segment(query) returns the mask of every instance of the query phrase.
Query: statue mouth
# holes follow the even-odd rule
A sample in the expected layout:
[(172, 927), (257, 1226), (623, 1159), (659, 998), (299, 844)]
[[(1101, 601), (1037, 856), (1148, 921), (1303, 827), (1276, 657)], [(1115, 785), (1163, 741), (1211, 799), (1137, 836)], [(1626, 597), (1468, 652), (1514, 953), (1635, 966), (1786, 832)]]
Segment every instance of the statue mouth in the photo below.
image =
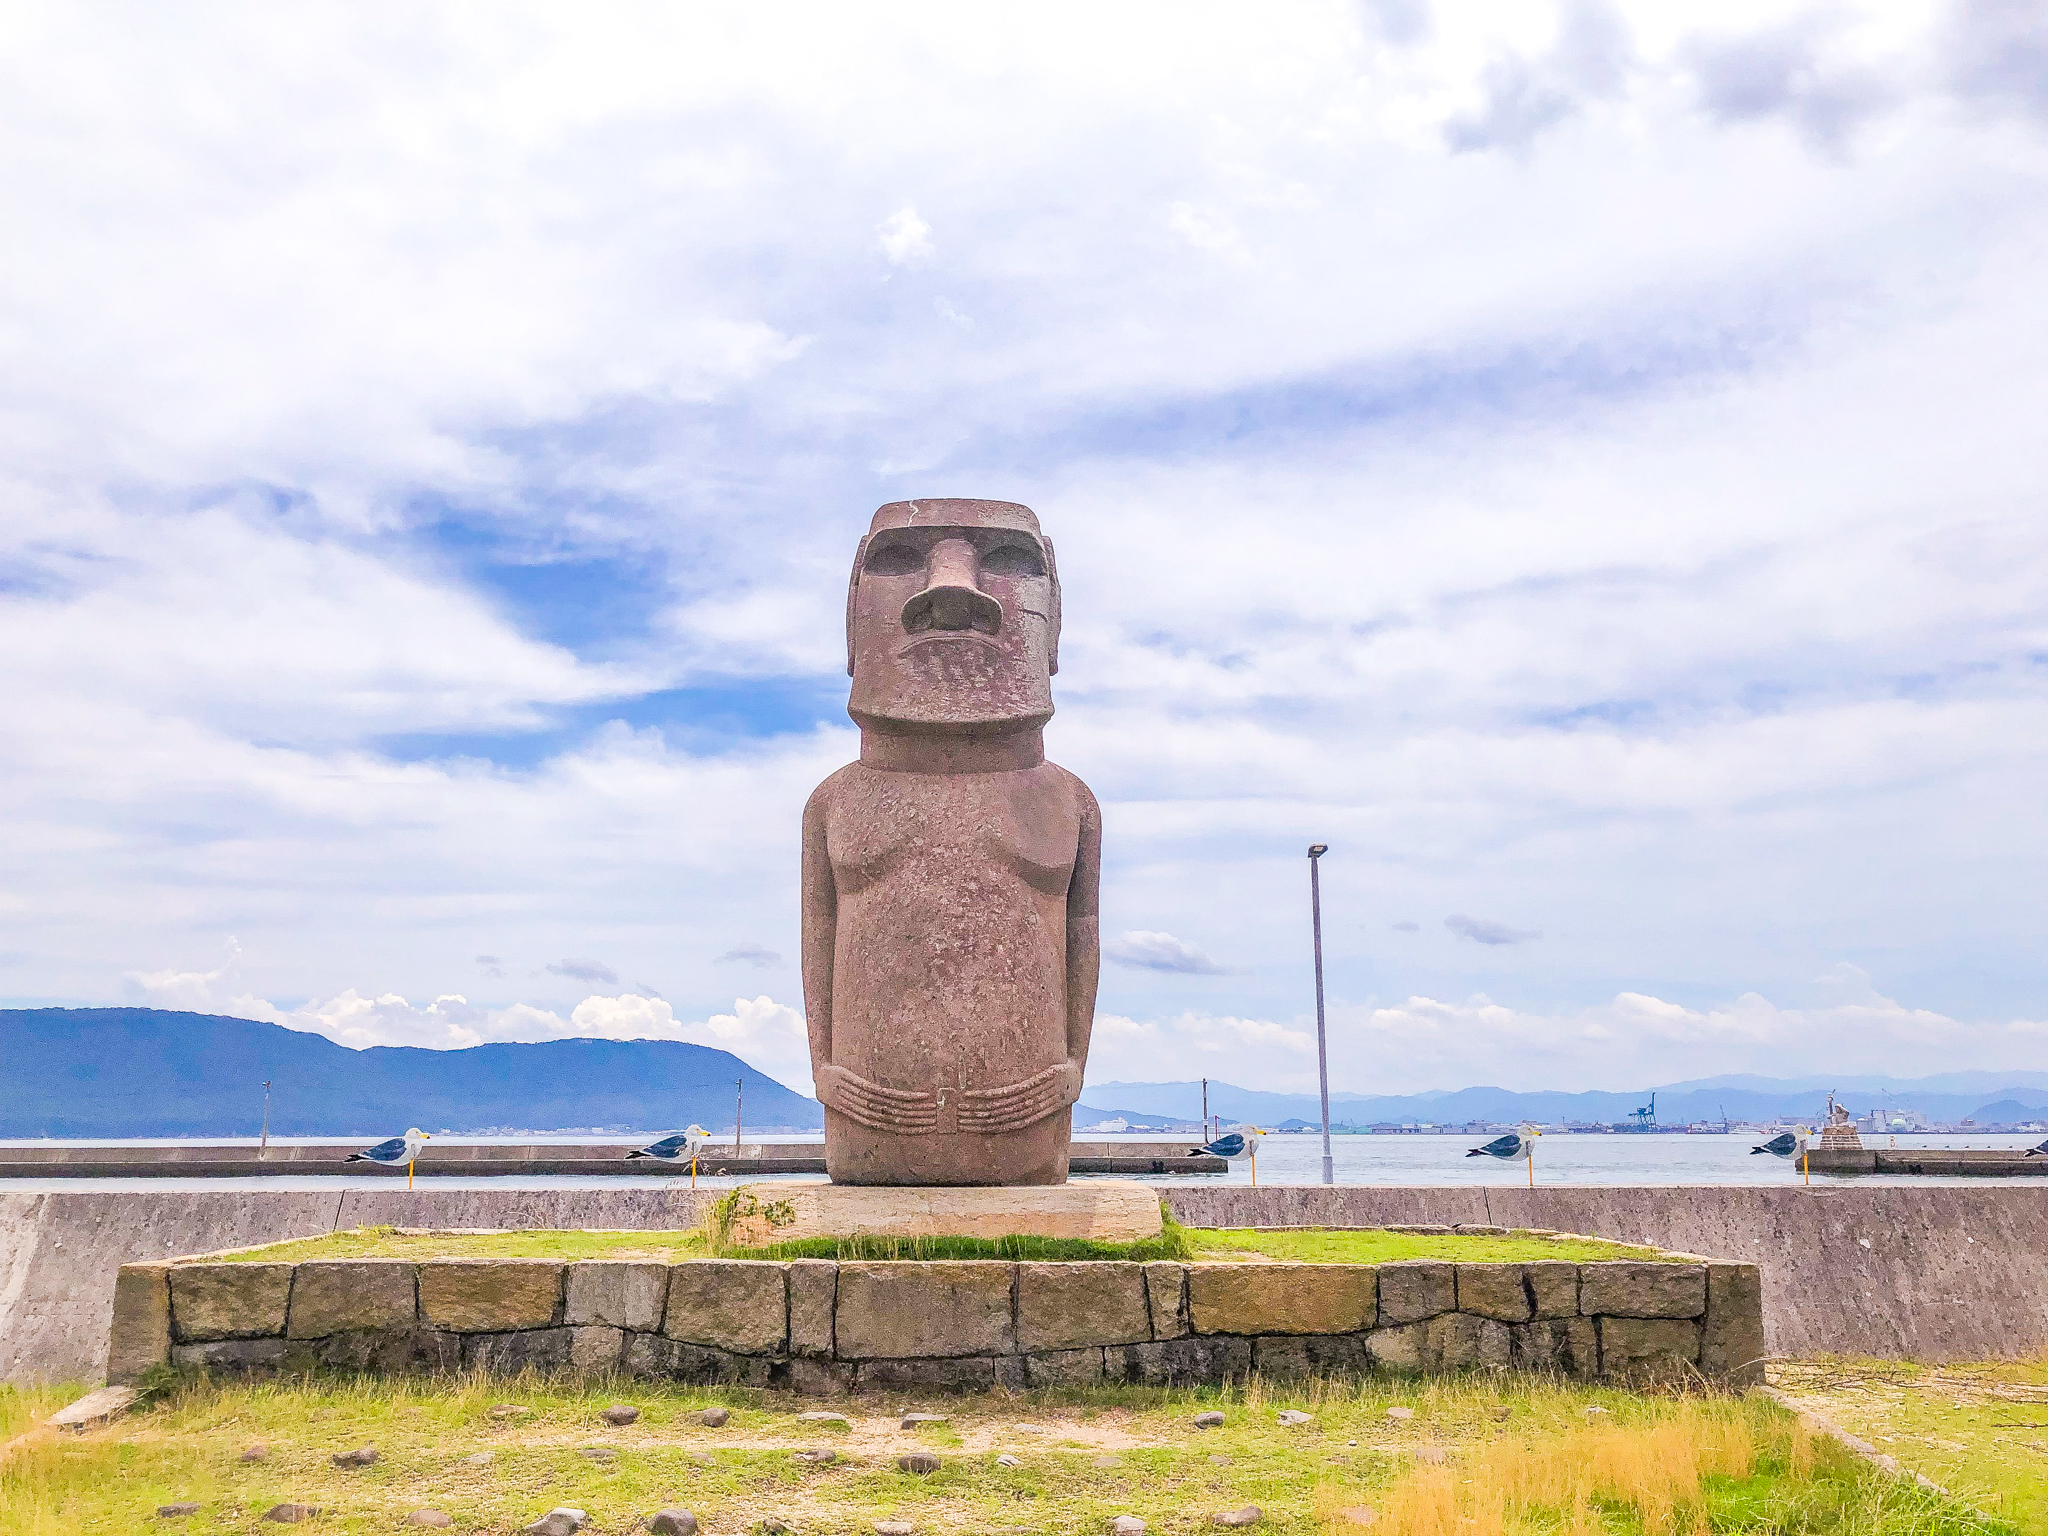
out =
[(999, 658), (1007, 654), (1002, 646), (992, 639), (976, 631), (941, 631), (921, 633), (911, 638), (897, 649), (897, 656), (907, 656), (929, 647), (951, 645), (971, 645)]

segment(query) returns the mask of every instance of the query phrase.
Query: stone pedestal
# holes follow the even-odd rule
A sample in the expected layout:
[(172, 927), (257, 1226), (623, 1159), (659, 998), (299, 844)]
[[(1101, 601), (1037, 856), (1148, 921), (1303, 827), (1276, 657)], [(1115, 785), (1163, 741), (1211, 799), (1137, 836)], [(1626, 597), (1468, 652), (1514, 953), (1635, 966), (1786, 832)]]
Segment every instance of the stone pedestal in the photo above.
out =
[[(1158, 1237), (1163, 1229), (1158, 1192), (1136, 1182), (1101, 1180), (1046, 1186), (990, 1187), (881, 1187), (777, 1182), (742, 1186), (757, 1206), (734, 1223), (731, 1240), (749, 1246), (822, 1237), (970, 1237), (992, 1239), (1013, 1235), (1129, 1242)], [(780, 1219), (785, 1205), (789, 1219), (771, 1222), (765, 1212), (772, 1206)]]

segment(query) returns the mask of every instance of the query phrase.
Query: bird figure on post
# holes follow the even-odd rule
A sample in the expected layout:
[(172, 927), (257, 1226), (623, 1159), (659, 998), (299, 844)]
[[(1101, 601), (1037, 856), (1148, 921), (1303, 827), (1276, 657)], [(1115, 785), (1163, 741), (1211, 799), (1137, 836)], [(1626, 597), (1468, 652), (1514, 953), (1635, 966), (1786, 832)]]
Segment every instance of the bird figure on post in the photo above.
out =
[(1256, 1154), (1258, 1141), (1264, 1134), (1256, 1125), (1241, 1124), (1218, 1136), (1215, 1140), (1198, 1147), (1190, 1148), (1186, 1155), (1191, 1156), (1209, 1155), (1222, 1158), (1228, 1162), (1250, 1159), (1253, 1180), (1256, 1184)]
[(685, 1132), (664, 1138), (642, 1149), (630, 1151), (626, 1159), (651, 1158), (665, 1162), (679, 1162), (687, 1158), (691, 1167), (692, 1187), (696, 1185), (698, 1155), (711, 1134), (698, 1124), (692, 1123)]
[(1525, 1124), (1519, 1133), (1507, 1133), (1467, 1152), (1468, 1157), (1487, 1155), (1503, 1161), (1524, 1160), (1528, 1165), (1529, 1182), (1533, 1188), (1533, 1140), (1542, 1133)]
[(408, 1190), (412, 1187), (414, 1167), (426, 1141), (432, 1138), (414, 1126), (401, 1137), (391, 1138), (361, 1151), (349, 1154), (345, 1161), (369, 1161), (392, 1167), (404, 1165), (408, 1173)]
[(1752, 1155), (1763, 1153), (1785, 1158), (1798, 1157), (1807, 1183), (1810, 1184), (1810, 1164), (1807, 1157), (1809, 1130), (1804, 1127), (1795, 1127), (1779, 1133), (1764, 1143), (1752, 1148)]

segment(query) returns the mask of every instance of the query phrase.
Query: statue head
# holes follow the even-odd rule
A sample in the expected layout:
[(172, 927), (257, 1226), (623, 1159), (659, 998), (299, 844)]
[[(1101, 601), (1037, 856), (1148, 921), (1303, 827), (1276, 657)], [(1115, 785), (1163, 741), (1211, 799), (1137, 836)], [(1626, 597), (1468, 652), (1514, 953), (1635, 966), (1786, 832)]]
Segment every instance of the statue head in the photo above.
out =
[(847, 608), (848, 669), (853, 681), (848, 711), (863, 728), (909, 735), (990, 736), (1040, 728), (1053, 714), (1049, 677), (1056, 671), (1061, 602), (1052, 548), (1030, 508), (1009, 502), (944, 499), (892, 503), (879, 508), (855, 555)]

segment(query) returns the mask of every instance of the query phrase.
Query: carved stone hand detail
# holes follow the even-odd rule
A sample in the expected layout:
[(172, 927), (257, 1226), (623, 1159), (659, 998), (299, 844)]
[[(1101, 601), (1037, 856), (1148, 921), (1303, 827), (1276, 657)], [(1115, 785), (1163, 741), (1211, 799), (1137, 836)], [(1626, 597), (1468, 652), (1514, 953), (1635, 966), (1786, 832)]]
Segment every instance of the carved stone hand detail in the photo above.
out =
[(995, 1089), (963, 1092), (959, 1097), (958, 1121), (961, 1131), (991, 1133), (1016, 1130), (1035, 1123), (1079, 1101), (1083, 1068), (1079, 1062), (1063, 1061), (1024, 1080)]

